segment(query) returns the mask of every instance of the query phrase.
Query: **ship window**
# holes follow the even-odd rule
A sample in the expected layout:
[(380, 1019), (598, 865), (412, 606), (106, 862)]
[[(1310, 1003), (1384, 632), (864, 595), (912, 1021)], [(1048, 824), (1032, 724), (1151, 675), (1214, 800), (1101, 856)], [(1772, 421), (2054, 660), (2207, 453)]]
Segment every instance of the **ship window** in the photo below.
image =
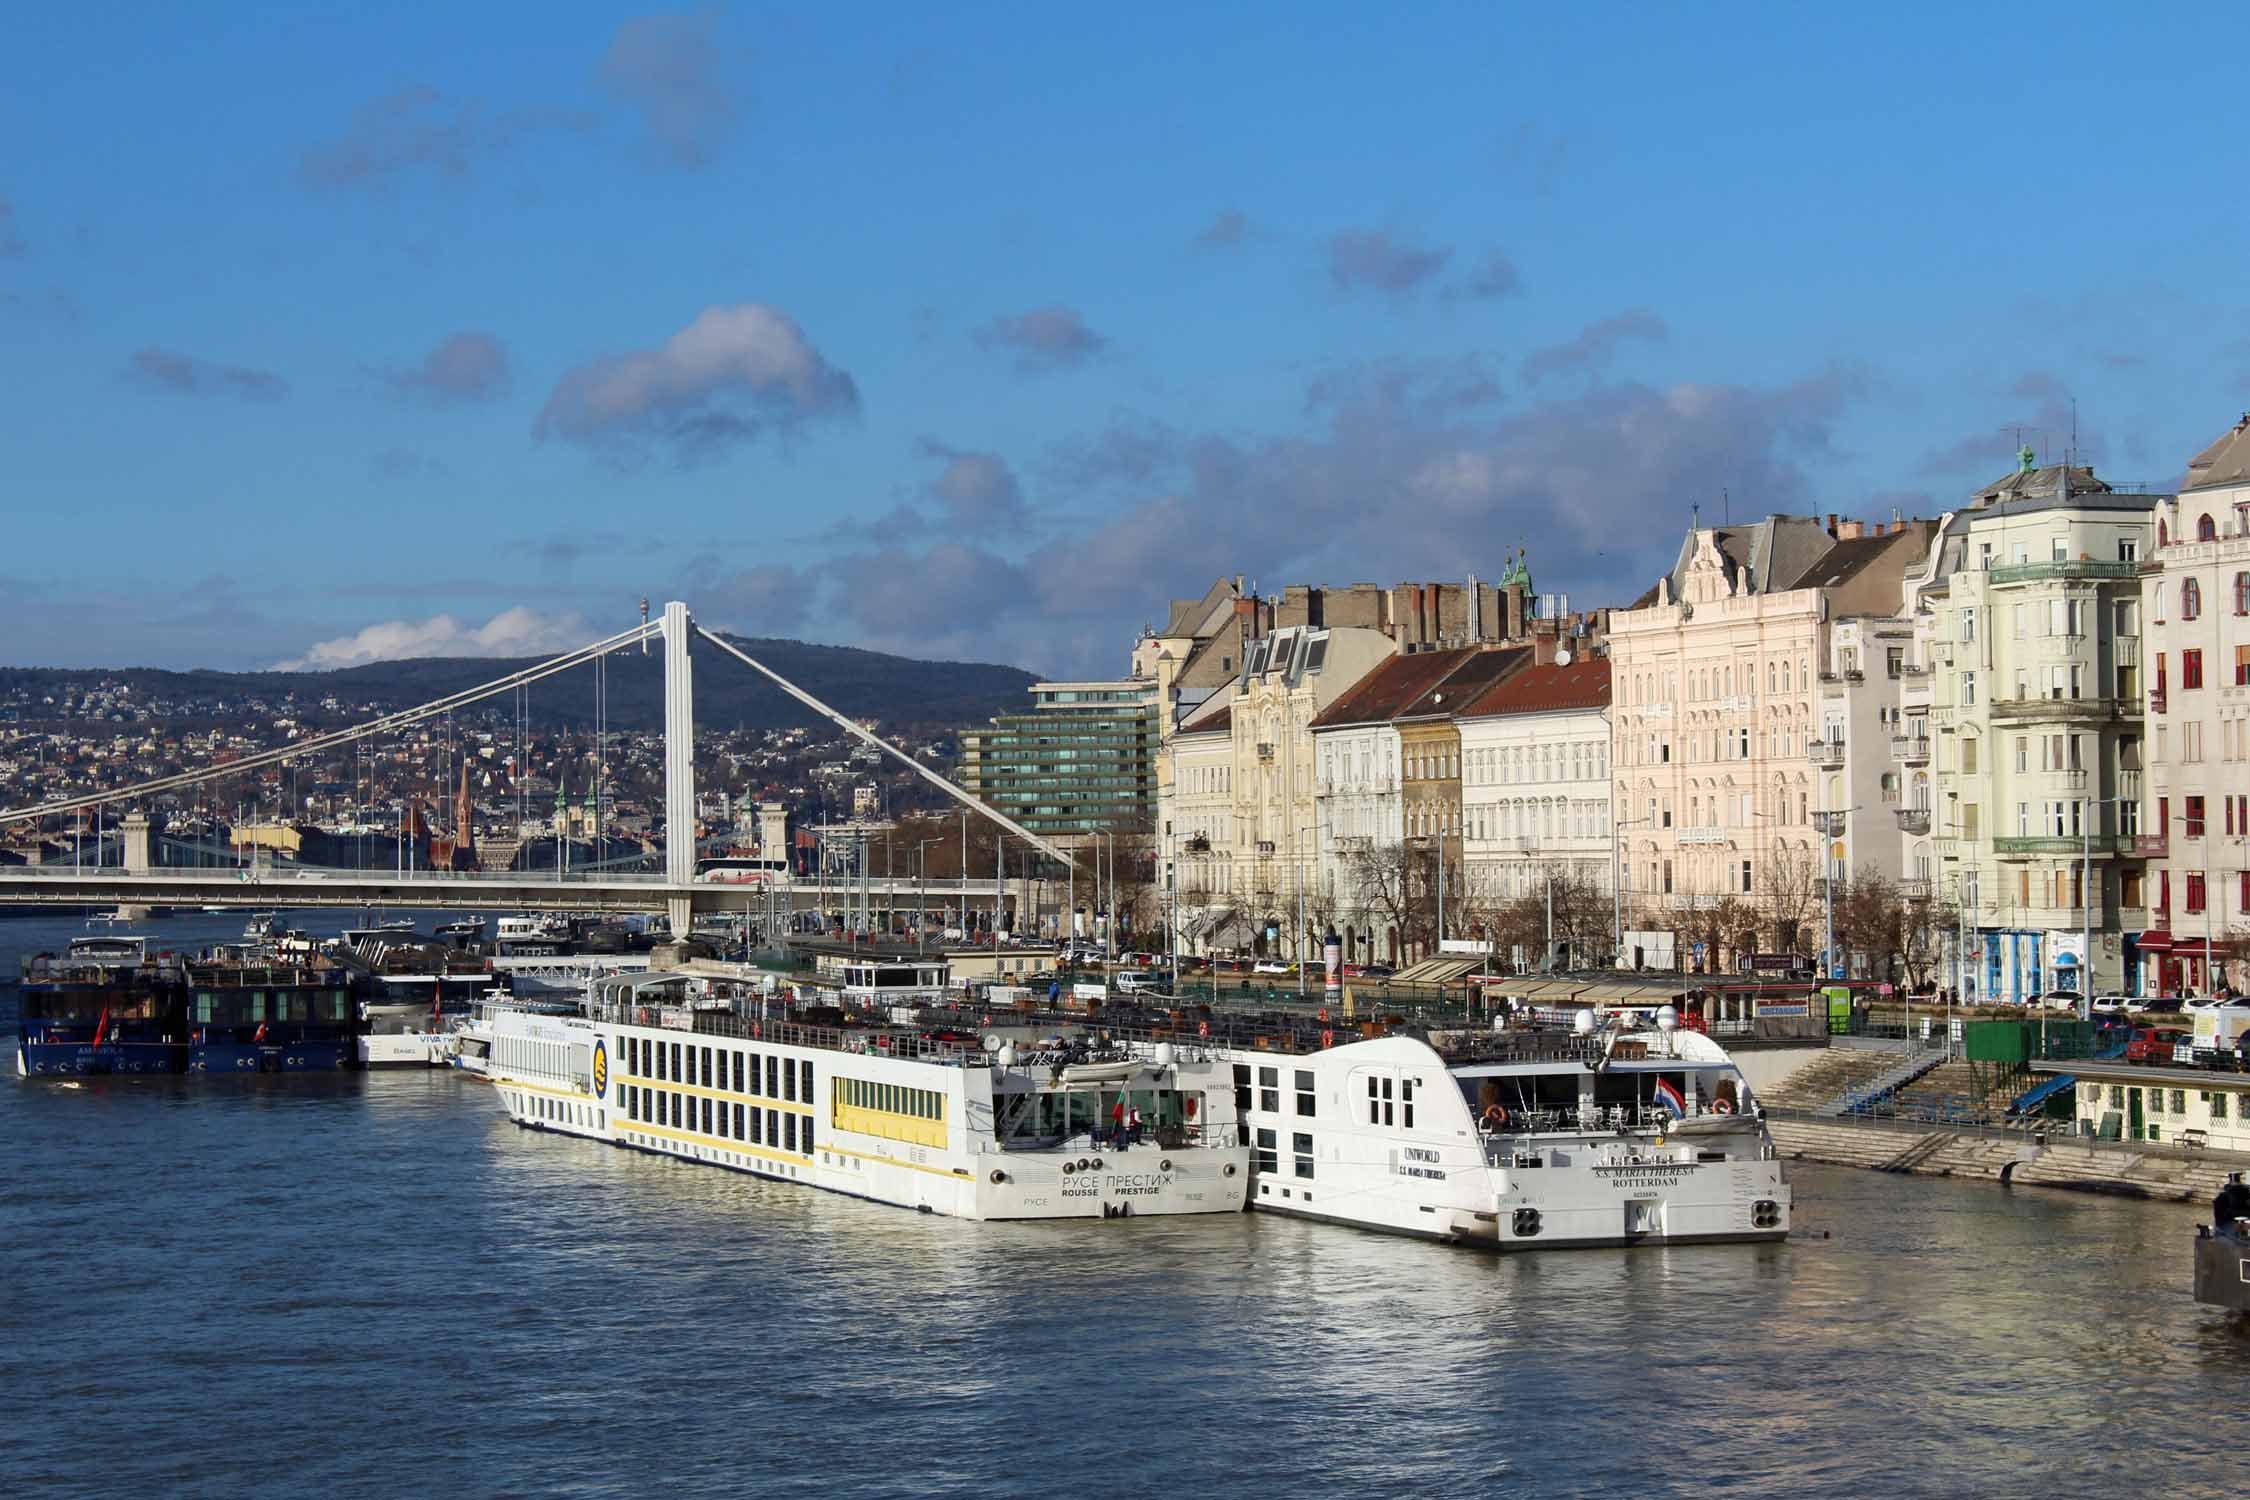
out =
[(763, 1144), (762, 1110), (755, 1108), (749, 1110), (750, 1139), (753, 1144)]
[(785, 1115), (783, 1124), (785, 1149), (791, 1152), (795, 1152), (797, 1148), (797, 1116), (793, 1113)]
[(1414, 1126), (1414, 1097), (1415, 1081), (1411, 1079), (1402, 1080), (1401, 1086), (1403, 1121), (1404, 1128), (1411, 1130)]
[(732, 1105), (733, 1113), (733, 1138), (740, 1142), (744, 1137), (744, 1122), (745, 1106), (739, 1103)]
[(814, 1122), (812, 1116), (807, 1115), (800, 1121), (800, 1151), (808, 1157), (814, 1153)]
[(1273, 1129), (1261, 1128), (1255, 1131), (1255, 1150), (1253, 1170), (1262, 1173), (1273, 1173), (1277, 1171), (1277, 1132)]
[(712, 1049), (704, 1046), (700, 1051), (700, 1083), (707, 1087), (711, 1085), (713, 1076)]
[(780, 1098), (778, 1075), (779, 1059), (769, 1054), (766, 1059), (766, 1084), (765, 1095), (769, 1098)]
[(1314, 1177), (1313, 1139), (1311, 1133), (1295, 1132), (1293, 1136), (1294, 1172), (1296, 1177), (1306, 1179)]
[(1268, 1112), (1280, 1112), (1278, 1078), (1279, 1071), (1277, 1067), (1259, 1067), (1258, 1072), (1258, 1108)]
[(682, 1062), (682, 1044), (673, 1042), (670, 1047), (670, 1059), (671, 1077), (673, 1081), (678, 1081), (683, 1077)]
[(1369, 1103), (1369, 1121), (1371, 1125), (1390, 1126), (1395, 1124), (1393, 1080), (1387, 1076), (1370, 1076), (1368, 1081)]
[(703, 1133), (707, 1135), (714, 1134), (712, 1101), (708, 1098), (701, 1100), (701, 1128)]
[(1245, 1115), (1250, 1111), (1252, 1094), (1251, 1085), (1252, 1074), (1250, 1066), (1245, 1064), (1233, 1064), (1235, 1104), (1238, 1115)]
[(738, 1051), (733, 1054), (733, 1081), (734, 1091), (738, 1093), (744, 1092), (744, 1073), (745, 1065), (744, 1054)]
[(628, 1087), (625, 1092), (629, 1120), (638, 1120), (638, 1107), (635, 1089)]
[(801, 1063), (799, 1087), (801, 1101), (810, 1104), (814, 1099), (814, 1065), (810, 1059), (804, 1059)]
[(754, 1096), (762, 1095), (761, 1082), (760, 1063), (757, 1055), (751, 1054), (748, 1061), (748, 1093)]

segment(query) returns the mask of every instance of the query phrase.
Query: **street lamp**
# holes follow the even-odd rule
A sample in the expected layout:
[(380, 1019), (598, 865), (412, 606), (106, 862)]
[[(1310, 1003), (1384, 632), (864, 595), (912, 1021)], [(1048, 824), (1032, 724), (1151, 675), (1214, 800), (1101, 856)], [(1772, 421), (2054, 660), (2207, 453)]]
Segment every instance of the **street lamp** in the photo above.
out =
[(926, 849), (932, 843), (942, 841), (942, 836), (933, 836), (917, 841), (918, 861), (916, 930), (917, 940), (917, 958), (922, 957), (924, 950), (924, 936), (927, 914), (926, 885)]
[[(1089, 838), (1103, 840), (1102, 849), (1106, 852), (1109, 870), (1109, 906), (1104, 908), (1102, 896), (1102, 855), (1098, 853), (1095, 869), (1096, 889), (1095, 896), (1097, 919), (1102, 921), (1103, 935), (1103, 951), (1105, 968), (1113, 959), (1113, 938), (1115, 921), (1114, 858), (1114, 832), (1106, 829), (1096, 829), (1089, 832)], [(1107, 910), (1106, 921), (1101, 915)]]

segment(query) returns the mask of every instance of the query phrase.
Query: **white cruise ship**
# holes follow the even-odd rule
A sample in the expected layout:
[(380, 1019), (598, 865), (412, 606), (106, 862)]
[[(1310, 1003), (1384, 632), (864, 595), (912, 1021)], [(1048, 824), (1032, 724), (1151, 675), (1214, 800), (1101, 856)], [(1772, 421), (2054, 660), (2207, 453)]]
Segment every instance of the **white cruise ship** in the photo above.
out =
[(1081, 1044), (1035, 1046), (1030, 1029), (949, 1034), (877, 1023), (812, 1024), (778, 1018), (779, 1003), (717, 980), (656, 972), (597, 979), (586, 1017), (559, 1017), (508, 1004), (489, 1004), (463, 1038), (463, 1053), (475, 1046), (511, 1120), (517, 1124), (968, 1219), (1029, 1219), (1230, 1212), (1244, 1206), (1250, 1177), (1227, 1065), (1199, 1046), (1148, 1042), (1091, 1051)]
[(1253, 1153), (1251, 1206), (1259, 1209), (1505, 1250), (1784, 1239), (1790, 1227), (1791, 1197), (1768, 1132), (1742, 1078), (1723, 1048), (1701, 1033), (1675, 1029), (1666, 1011), (1654, 1033), (1595, 1029), (1590, 1011), (1573, 1028), (1348, 1037), (1316, 1018), (1219, 1022), (1221, 1054), (1232, 1063), (1238, 1107)]

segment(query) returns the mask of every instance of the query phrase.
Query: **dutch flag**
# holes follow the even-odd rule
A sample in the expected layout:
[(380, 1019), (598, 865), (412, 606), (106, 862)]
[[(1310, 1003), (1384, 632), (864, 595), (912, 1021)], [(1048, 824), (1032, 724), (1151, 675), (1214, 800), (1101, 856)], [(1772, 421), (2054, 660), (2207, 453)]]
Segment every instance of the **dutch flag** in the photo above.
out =
[(1674, 1119), (1684, 1118), (1686, 1112), (1685, 1099), (1681, 1089), (1667, 1078), (1659, 1076), (1655, 1081), (1654, 1087), (1655, 1101), (1666, 1109)]

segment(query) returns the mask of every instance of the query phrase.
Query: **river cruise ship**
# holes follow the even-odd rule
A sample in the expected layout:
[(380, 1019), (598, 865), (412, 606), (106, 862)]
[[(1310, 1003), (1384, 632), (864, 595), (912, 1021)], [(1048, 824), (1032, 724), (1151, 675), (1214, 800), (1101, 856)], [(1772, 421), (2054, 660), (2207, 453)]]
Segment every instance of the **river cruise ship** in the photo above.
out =
[(1791, 1197), (1769, 1134), (1739, 1071), (1721, 1046), (1660, 1012), (1656, 1028), (1632, 1032), (1600, 1024), (1589, 1010), (1564, 1027), (1367, 1034), (1379, 1029), (1303, 1015), (1206, 1021), (1232, 1068), (1238, 1108), (1253, 1153), (1252, 1208), (1503, 1250), (1780, 1240), (1790, 1229)]
[(350, 974), (342, 966), (319, 959), (296, 961), (258, 954), (218, 951), (192, 961), (185, 968), (190, 1001), (186, 1070), (193, 1073), (327, 1072), (360, 1067), (360, 1010), (350, 991)]
[(880, 1013), (819, 1007), (797, 1010), (748, 986), (656, 971), (597, 980), (587, 1015), (561, 1018), (510, 1004), (489, 1005), (463, 1041), (486, 1050), (485, 1073), (516, 1124), (969, 1219), (1099, 1218), (1239, 1211), (1250, 1177), (1227, 1065), (1194, 1044), (1103, 1044), (1022, 1024), (977, 1029), (897, 1025)]
[(17, 1065), (23, 1077), (178, 1073), (185, 1067), (187, 994), (180, 960), (173, 953), (151, 953), (145, 937), (104, 935), (73, 938), (62, 955), (44, 953), (22, 960)]

